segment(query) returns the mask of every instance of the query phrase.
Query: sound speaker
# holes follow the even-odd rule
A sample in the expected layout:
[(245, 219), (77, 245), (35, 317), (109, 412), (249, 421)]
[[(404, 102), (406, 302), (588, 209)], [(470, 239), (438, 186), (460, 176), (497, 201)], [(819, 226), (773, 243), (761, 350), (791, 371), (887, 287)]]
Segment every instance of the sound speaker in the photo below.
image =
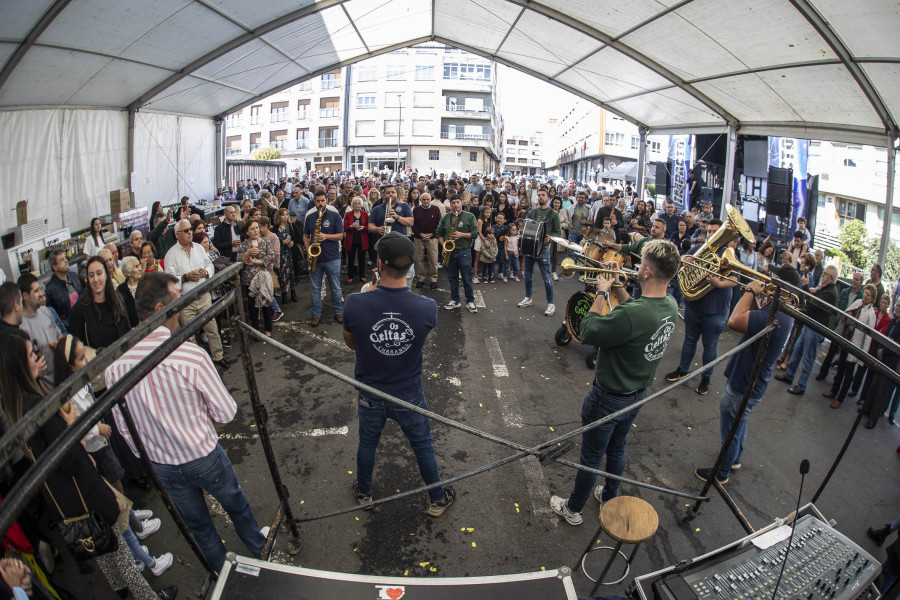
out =
[(671, 185), (671, 179), (669, 165), (667, 162), (657, 162), (656, 164), (655, 183), (656, 195), (668, 196)]
[(768, 172), (767, 180), (769, 185), (774, 184), (788, 186), (792, 186), (793, 180), (793, 176), (792, 169), (783, 168), (770, 166)]
[(792, 186), (777, 184), (770, 182), (767, 183), (767, 188), (766, 197), (767, 201), (784, 203), (785, 204), (792, 204)]
[(792, 205), (790, 204), (778, 201), (766, 200), (766, 212), (768, 216), (781, 217), (781, 218), (790, 217), (791, 213)]
[(813, 175), (808, 178), (807, 185), (806, 207), (807, 229), (811, 233), (810, 247), (814, 247), (815, 237), (818, 201), (818, 194), (819, 175)]

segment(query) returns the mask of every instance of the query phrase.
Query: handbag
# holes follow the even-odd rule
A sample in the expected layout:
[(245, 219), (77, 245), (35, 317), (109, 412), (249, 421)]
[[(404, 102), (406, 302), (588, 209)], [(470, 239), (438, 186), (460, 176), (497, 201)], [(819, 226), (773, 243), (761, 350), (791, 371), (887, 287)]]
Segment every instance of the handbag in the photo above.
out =
[(73, 481), (85, 512), (84, 514), (73, 518), (67, 518), (62, 512), (55, 498), (46, 483), (44, 485), (51, 497), (62, 519), (58, 524), (58, 529), (60, 534), (75, 560), (81, 562), (113, 552), (118, 549), (118, 540), (100, 512), (88, 510), (81, 494), (79, 487), (73, 476)]
[(280, 284), (278, 276), (274, 271), (269, 271), (269, 273), (272, 279), (273, 283), (273, 289), (275, 290), (279, 290), (280, 288)]

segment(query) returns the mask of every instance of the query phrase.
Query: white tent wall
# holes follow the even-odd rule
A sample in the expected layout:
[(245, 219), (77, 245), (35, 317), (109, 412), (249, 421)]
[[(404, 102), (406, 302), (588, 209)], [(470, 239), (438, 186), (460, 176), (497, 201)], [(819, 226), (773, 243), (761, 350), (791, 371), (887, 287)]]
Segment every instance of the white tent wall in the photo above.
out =
[(4, 142), (6, 150), (0, 158), (0, 184), (7, 191), (0, 200), (0, 233), (16, 225), (15, 206), (19, 200), (28, 200), (28, 221), (47, 219), (51, 230), (67, 227), (74, 231), (87, 228), (92, 217), (109, 213), (109, 191), (127, 186), (127, 113), (120, 110), (63, 109), (0, 111), (0, 137)]
[(134, 163), (136, 181), (135, 206), (151, 206), (153, 202), (159, 201), (166, 205), (175, 203), (183, 196), (189, 196), (194, 203), (203, 198), (211, 200), (215, 192), (215, 125), (211, 119), (139, 111), (135, 116), (134, 136), (135, 140)]

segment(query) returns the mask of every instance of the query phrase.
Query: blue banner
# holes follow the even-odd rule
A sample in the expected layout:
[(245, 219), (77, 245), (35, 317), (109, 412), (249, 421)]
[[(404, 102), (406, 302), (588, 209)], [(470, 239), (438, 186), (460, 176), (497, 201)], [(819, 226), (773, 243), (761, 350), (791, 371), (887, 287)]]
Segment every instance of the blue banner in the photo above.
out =
[(808, 140), (802, 139), (775, 137), (769, 137), (769, 166), (793, 169), (793, 184), (792, 188), (793, 208), (791, 220), (790, 236), (797, 230), (797, 218), (807, 216), (806, 198), (807, 194)]
[(689, 206), (689, 188), (685, 188), (680, 196), (676, 197), (677, 193), (684, 185), (687, 180), (691, 166), (692, 135), (682, 135), (678, 136), (669, 136), (668, 167), (671, 173), (671, 184), (668, 198), (675, 202), (678, 210)]

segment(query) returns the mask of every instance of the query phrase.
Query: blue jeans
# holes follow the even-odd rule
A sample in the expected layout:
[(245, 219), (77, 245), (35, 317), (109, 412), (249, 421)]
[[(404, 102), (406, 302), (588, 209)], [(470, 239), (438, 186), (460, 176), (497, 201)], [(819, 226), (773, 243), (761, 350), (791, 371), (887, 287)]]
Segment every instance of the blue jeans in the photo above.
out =
[[(717, 475), (721, 479), (727, 478), (733, 464), (741, 462), (744, 444), (748, 429), (748, 421), (750, 413), (761, 401), (763, 397), (751, 397), (748, 401), (747, 407), (736, 433), (726, 453)], [(744, 391), (736, 392), (727, 384), (720, 403), (720, 427), (721, 443), (724, 444), (732, 426), (737, 417)]]
[(802, 359), (802, 368), (800, 372), (800, 376), (796, 384), (798, 388), (805, 390), (810, 375), (813, 369), (819, 344), (823, 341), (823, 336), (809, 327), (803, 327), (793, 351), (790, 363), (785, 374), (788, 379), (792, 382)]
[(279, 305), (278, 304), (276, 299), (275, 294), (273, 294), (272, 301), (271, 305), (273, 312), (282, 312)]
[(508, 276), (508, 265), (504, 254), (500, 253), (497, 257), (496, 262), (496, 274), (498, 278)]
[(141, 546), (139, 541), (130, 527), (121, 533), (132, 554), (136, 560), (141, 562), (148, 567), (154, 566), (155, 560), (145, 552)]
[(447, 270), (447, 275), (450, 288), (451, 301), (460, 302), (459, 287), (459, 278), (462, 277), (466, 303), (470, 302), (474, 303), (474, 295), (472, 283), (472, 256), (469, 250), (455, 251), (451, 256)]
[[(702, 337), (703, 348), (702, 359), (704, 365), (714, 360), (717, 356), (717, 343), (727, 321), (727, 314), (713, 314), (701, 313), (693, 309), (690, 304), (686, 304), (684, 311), (685, 335), (679, 366), (679, 370), (685, 373), (689, 372), (692, 360), (694, 356), (698, 340)], [(703, 372), (702, 377), (710, 379), (714, 370), (711, 368)]]
[(519, 275), (519, 255), (510, 255), (509, 260), (505, 263), (504, 276), (509, 277), (511, 272), (513, 276), (518, 277)]
[(533, 298), (533, 270), (536, 261), (538, 265), (544, 282), (546, 298), (548, 303), (553, 303), (554, 293), (553, 281), (551, 277), (550, 260), (550, 248), (551, 244), (547, 244), (542, 251), (540, 256), (537, 260), (529, 256), (524, 257), (524, 266), (525, 296), (529, 298)]
[[(636, 409), (582, 434), (582, 444), (580, 456), (580, 464), (595, 469), (600, 469), (604, 455), (606, 456), (606, 471), (615, 475), (622, 475), (625, 467), (625, 445), (627, 436), (640, 409)], [(613, 396), (593, 385), (584, 400), (581, 415), (583, 426), (594, 422), (605, 416), (628, 406), (646, 397), (646, 390), (627, 396)], [(568, 506), (571, 511), (581, 513), (590, 495), (596, 481), (597, 475), (579, 469), (576, 476), (574, 487), (568, 499)], [(602, 500), (606, 501), (616, 497), (620, 483), (618, 480), (607, 479), (602, 492)]]
[[(358, 402), (359, 428), (359, 440), (357, 456), (357, 492), (370, 495), (376, 452), (387, 417), (399, 424), (415, 455), (420, 473), (426, 485), (440, 481), (432, 440), (429, 420), (425, 417), (393, 403), (380, 400), (371, 400), (360, 396)], [(443, 500), (445, 496), (444, 488), (439, 486), (428, 491), (431, 501)], [(427, 409), (424, 392), (412, 404)]]
[(231, 519), (237, 533), (253, 556), (259, 558), (266, 539), (260, 532), (257, 521), (241, 488), (229, 459), (219, 444), (208, 456), (180, 465), (152, 464), (162, 484), (213, 569), (220, 571), (225, 560), (225, 546), (211, 519), (203, 493), (204, 490), (218, 500)]
[(328, 284), (331, 292), (332, 300), (332, 307), (334, 315), (342, 315), (342, 294), (339, 280), (340, 276), (341, 261), (339, 259), (325, 263), (317, 263), (315, 271), (310, 275), (311, 293), (311, 313), (313, 317), (317, 317), (321, 316), (322, 301), (321, 293), (323, 276), (327, 274)]

